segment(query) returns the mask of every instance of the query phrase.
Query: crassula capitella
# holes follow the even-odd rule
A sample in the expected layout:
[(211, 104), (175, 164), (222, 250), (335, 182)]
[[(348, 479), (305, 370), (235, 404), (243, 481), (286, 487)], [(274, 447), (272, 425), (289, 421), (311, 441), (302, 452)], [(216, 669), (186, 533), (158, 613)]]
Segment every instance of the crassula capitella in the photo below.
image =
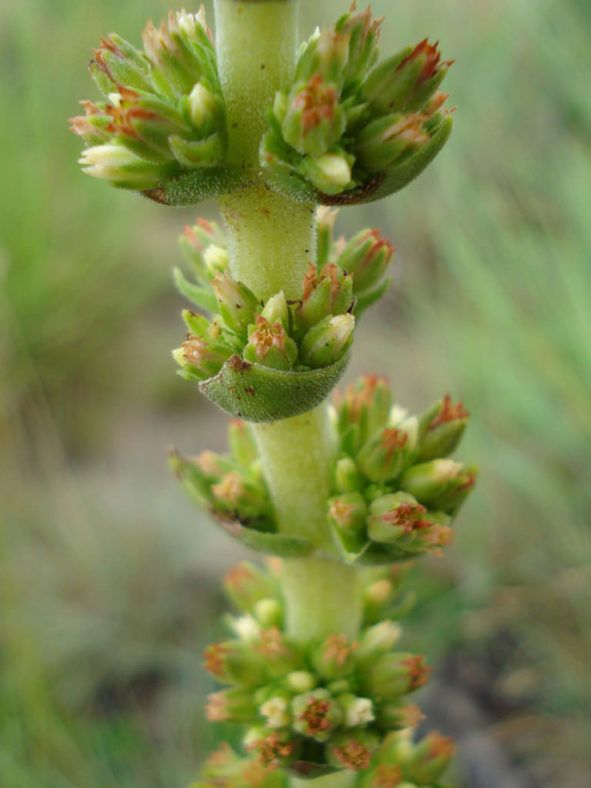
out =
[(386, 379), (370, 374), (330, 395), (346, 368), (363, 314), (387, 292), (395, 248), (377, 229), (366, 229), (348, 238), (334, 236), (336, 208), (380, 199), (403, 188), (432, 161), (450, 136), (453, 118), (440, 87), (450, 64), (427, 39), (384, 57), (377, 46), (382, 21), (355, 7), (299, 45), (297, 0), (215, 0), (215, 37), (206, 23), (204, 10), (174, 12), (158, 27), (148, 23), (140, 49), (113, 33), (102, 40), (89, 69), (104, 99), (83, 102), (85, 114), (72, 120), (72, 129), (86, 144), (80, 160), (83, 172), (166, 205), (191, 205), (209, 197), (217, 199), (224, 226), (200, 218), (180, 239), (186, 263), (174, 271), (175, 284), (188, 303), (182, 314), (186, 332), (173, 354), (180, 374), (231, 416), (228, 453), (172, 454), (171, 465), (191, 498), (234, 538), (253, 551), (268, 555), (266, 567), (243, 563), (227, 576), (224, 587), (239, 614), (226, 616), (228, 637), (206, 648), (203, 664), (222, 686), (207, 700), (207, 717), (242, 727), (242, 753), (225, 746), (209, 757), (195, 786), (272, 788), (314, 779), (319, 787), (404, 788), (438, 786), (455, 749), (450, 739), (436, 732), (414, 735), (422, 714), (410, 696), (429, 680), (426, 658), (408, 649), (399, 622), (412, 600), (405, 587), (407, 565), (424, 554), (441, 552), (453, 539), (453, 518), (475, 485), (476, 469), (454, 457), (469, 416), (464, 406), (447, 395), (416, 415), (395, 403)]

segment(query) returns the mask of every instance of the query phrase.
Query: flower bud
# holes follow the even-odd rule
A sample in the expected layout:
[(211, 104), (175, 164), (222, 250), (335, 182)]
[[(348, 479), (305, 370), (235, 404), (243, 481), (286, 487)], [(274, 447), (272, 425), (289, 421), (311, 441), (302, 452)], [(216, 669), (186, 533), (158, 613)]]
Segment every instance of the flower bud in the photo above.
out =
[(347, 312), (352, 305), (353, 297), (353, 281), (351, 276), (345, 274), (333, 263), (326, 263), (320, 271), (310, 262), (303, 282), (302, 295), (302, 300), (296, 312), (298, 325), (307, 330), (329, 315), (339, 315)]
[(267, 598), (257, 601), (254, 607), (254, 615), (256, 619), (264, 629), (281, 627), (283, 623), (283, 609), (281, 604), (276, 598)]
[(438, 402), (419, 418), (420, 441), (417, 459), (422, 462), (440, 457), (445, 457), (454, 450), (460, 441), (466, 426), (469, 414), (460, 401), (454, 406), (449, 395), (445, 395), (444, 399)]
[(404, 764), (404, 771), (409, 780), (420, 785), (431, 784), (438, 781), (447, 768), (455, 752), (455, 746), (451, 738), (443, 736), (436, 731), (430, 733), (414, 747), (411, 757)]
[(323, 155), (339, 140), (345, 129), (345, 115), (339, 104), (338, 88), (334, 83), (324, 81), (322, 74), (317, 72), (305, 83), (297, 83), (288, 97), (286, 112), (281, 126), (284, 139), (300, 153), (318, 157)]
[(353, 669), (355, 651), (357, 646), (357, 642), (350, 642), (344, 634), (331, 634), (323, 643), (312, 651), (310, 659), (313, 666), (319, 675), (325, 679), (337, 679), (347, 675)]
[(465, 468), (462, 464), (449, 459), (437, 459), (415, 465), (406, 470), (399, 482), (402, 489), (410, 493), (420, 502), (428, 505), (434, 509), (440, 508), (446, 511), (451, 511), (457, 502), (461, 503), (473, 487), (475, 482), (475, 468)]
[(182, 311), (182, 317), (185, 324), (191, 335), (195, 336), (204, 340), (207, 340), (209, 336), (210, 321), (204, 316), (186, 309)]
[(279, 321), (287, 330), (289, 327), (289, 308), (283, 290), (268, 299), (260, 315), (272, 324)]
[(192, 89), (187, 98), (188, 111), (192, 124), (198, 132), (199, 136), (203, 138), (215, 133), (223, 121), (223, 103), (220, 97), (210, 90), (204, 82), (197, 82)]
[(398, 730), (418, 727), (421, 720), (425, 718), (417, 705), (413, 704), (407, 704), (401, 705), (395, 701), (390, 701), (378, 705), (376, 712), (377, 725), (383, 730)]
[(343, 396), (337, 391), (334, 398), (338, 413), (337, 422), (338, 430), (341, 436), (341, 443), (343, 450), (355, 456), (368, 437), (386, 424), (391, 408), (391, 393), (386, 379), (375, 375), (367, 375), (362, 377), (354, 384), (348, 385)]
[(262, 630), (259, 644), (256, 647), (259, 652), (264, 655), (269, 669), (273, 676), (281, 677), (293, 671), (298, 670), (303, 666), (303, 660), (300, 651), (290, 643), (286, 639), (282, 632), (276, 627), (272, 627)]
[(128, 188), (140, 191), (151, 188), (172, 174), (170, 164), (154, 164), (138, 157), (124, 146), (117, 144), (103, 144), (84, 149), (78, 161), (84, 173), (90, 176), (110, 181), (113, 185), (123, 188)]
[(255, 717), (257, 710), (253, 700), (251, 691), (237, 688), (222, 691), (210, 694), (207, 699), (206, 710), (206, 715), (208, 720), (216, 722), (224, 722), (234, 724), (241, 724), (249, 722)]
[(327, 82), (331, 82), (340, 88), (348, 55), (348, 36), (329, 28), (313, 34), (305, 46), (296, 66), (295, 83), (305, 82), (318, 73)]
[(96, 84), (105, 96), (117, 90), (121, 84), (133, 89), (150, 92), (154, 90), (150, 75), (150, 70), (146, 60), (135, 47), (116, 34), (112, 34), (106, 38), (101, 38), (101, 46), (93, 52), (95, 59), (89, 64), (89, 69)]
[(344, 713), (344, 726), (348, 728), (358, 727), (372, 722), (375, 718), (372, 700), (366, 698), (358, 697), (349, 693), (338, 697), (338, 702)]
[(407, 493), (399, 492), (399, 493), (382, 496), (373, 501), (370, 508), (370, 516), (367, 522), (369, 535), (372, 541), (389, 544), (394, 544), (403, 537), (413, 535), (417, 532), (431, 527), (434, 523), (428, 518), (426, 508), (417, 502), (413, 496)]
[(261, 628), (257, 621), (251, 615), (235, 616), (226, 615), (225, 619), (229, 628), (232, 629), (236, 636), (241, 640), (251, 642), (260, 639)]
[(462, 468), (460, 472), (444, 491), (431, 500), (430, 506), (434, 508), (439, 509), (451, 515), (455, 515), (465, 500), (475, 487), (478, 470), (476, 466), (471, 465)]
[(261, 308), (256, 297), (247, 286), (233, 278), (227, 271), (213, 278), (211, 282), (218, 304), (220, 313), (228, 328), (240, 334), (246, 331), (247, 326), (254, 322), (256, 309)]
[(358, 731), (350, 730), (339, 734), (332, 739), (327, 752), (327, 759), (330, 764), (338, 768), (344, 768), (354, 771), (368, 770), (370, 764), (372, 752), (379, 746), (379, 738), (371, 732), (362, 730)]
[(301, 362), (314, 369), (331, 365), (343, 357), (352, 343), (355, 324), (355, 318), (350, 313), (333, 316), (327, 316), (306, 333), (301, 344)]
[(355, 147), (355, 153), (357, 160), (362, 166), (371, 171), (385, 170), (396, 164), (405, 154), (416, 151), (430, 141), (430, 136), (423, 126), (428, 119), (426, 115), (419, 113), (406, 115), (396, 114), (381, 117), (369, 123), (357, 137)]
[(254, 612), (255, 606), (260, 600), (272, 598), (277, 590), (275, 581), (265, 572), (250, 562), (242, 562), (225, 575), (223, 582), (225, 593), (236, 606), (246, 612)]
[(291, 671), (286, 677), (286, 685), (292, 690), (300, 694), (308, 692), (314, 689), (316, 685), (316, 679), (314, 675), (307, 671)]
[(333, 530), (334, 535), (347, 553), (357, 553), (361, 551), (367, 542), (366, 522), (367, 506), (363, 497), (359, 491), (346, 493), (329, 501), (328, 521)]
[(145, 51), (153, 66), (154, 79), (159, 89), (169, 96), (181, 96), (189, 93), (191, 89), (209, 69), (208, 59), (214, 52), (205, 23), (203, 14), (189, 14), (182, 12), (175, 14), (171, 11), (168, 18), (158, 29), (149, 21), (142, 35)]
[(319, 742), (326, 742), (330, 737), (332, 732), (342, 719), (342, 713), (338, 705), (327, 690), (322, 688), (296, 696), (293, 700), (292, 705), (293, 729), (304, 736)]
[(181, 367), (180, 375), (190, 380), (201, 381), (217, 375), (225, 361), (232, 355), (232, 350), (228, 346), (221, 342), (210, 341), (201, 337), (189, 335), (188, 339), (183, 343), (181, 347), (173, 352), (174, 359)]
[(251, 644), (242, 641), (232, 640), (209, 645), (204, 652), (204, 668), (222, 682), (242, 687), (256, 687), (266, 681), (268, 671), (265, 657), (252, 648)]
[(256, 315), (256, 326), (250, 331), (248, 343), (244, 350), (243, 355), (247, 361), (255, 362), (274, 369), (285, 370), (291, 370), (298, 354), (297, 346), (294, 340), (288, 336), (285, 328), (279, 320), (272, 324), (261, 315)]
[(357, 463), (360, 469), (371, 482), (383, 482), (395, 479), (404, 469), (412, 457), (416, 444), (417, 431), (418, 427), (416, 419), (408, 419), (397, 427), (387, 427), (375, 434), (367, 441), (357, 456)]
[(247, 478), (236, 471), (231, 471), (222, 478), (220, 482), (212, 486), (211, 491), (213, 498), (212, 502), (216, 513), (236, 517), (242, 521), (263, 518), (270, 514), (270, 504), (266, 490), (262, 484)]
[(267, 771), (273, 771), (280, 767), (286, 767), (295, 759), (297, 752), (295, 743), (290, 740), (290, 734), (286, 732), (279, 732), (263, 727), (249, 729), (244, 739), (244, 743), (248, 751), (256, 753), (259, 761), (265, 766)]
[(361, 490), (365, 483), (361, 474), (355, 462), (349, 457), (342, 457), (335, 463), (333, 486), (340, 493), (347, 493)]
[(364, 631), (360, 640), (358, 649), (355, 656), (357, 663), (366, 666), (382, 653), (386, 653), (392, 650), (398, 641), (401, 635), (401, 628), (399, 624), (393, 621), (386, 620), (368, 628)]
[(411, 112), (421, 110), (430, 100), (441, 83), (453, 61), (441, 62), (437, 44), (431, 46), (426, 38), (413, 49), (409, 47), (379, 64), (370, 72), (362, 88), (364, 98), (370, 103), (373, 110), (382, 115), (394, 112)]
[(368, 676), (364, 676), (364, 682), (370, 696), (383, 701), (396, 700), (401, 696), (414, 691), (428, 681), (430, 669), (426, 664), (423, 656), (401, 653), (387, 653), (379, 659)]
[(317, 210), (317, 266), (321, 269), (329, 260), (333, 244), (333, 232), (335, 221), (339, 210), (327, 208), (326, 206), (319, 206)]
[(377, 44), (382, 20), (372, 18), (369, 6), (366, 11), (358, 14), (344, 14), (335, 26), (336, 32), (347, 37), (349, 43), (346, 70), (343, 80), (345, 84), (360, 81), (378, 57), (378, 48)]
[(378, 229), (369, 229), (362, 231), (353, 237), (345, 247), (337, 261), (340, 268), (353, 275), (353, 292), (357, 294), (370, 289), (379, 284), (392, 259), (395, 249), (390, 242), (382, 237)]
[(342, 152), (337, 153), (326, 153), (318, 157), (304, 157), (299, 166), (299, 170), (304, 177), (308, 179), (317, 190), (328, 195), (336, 195), (353, 186), (352, 173), (351, 169), (354, 157)]
[(286, 697), (275, 695), (267, 700), (260, 706), (259, 711), (260, 715), (264, 717), (267, 727), (274, 729), (287, 727), (291, 721), (291, 716), (288, 699)]

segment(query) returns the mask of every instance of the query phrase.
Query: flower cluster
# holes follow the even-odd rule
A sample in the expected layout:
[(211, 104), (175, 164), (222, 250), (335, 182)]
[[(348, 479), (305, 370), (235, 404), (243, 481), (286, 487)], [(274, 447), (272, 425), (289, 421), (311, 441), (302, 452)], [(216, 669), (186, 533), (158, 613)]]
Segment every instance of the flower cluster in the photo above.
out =
[(231, 453), (222, 455), (206, 450), (196, 457), (186, 457), (175, 451), (171, 455), (171, 465), (190, 497), (198, 506), (208, 509), (215, 521), (231, 535), (253, 549), (280, 556), (304, 555), (312, 551), (312, 546), (305, 540), (277, 533), (277, 525), (266, 485), (261, 470), (251, 428), (246, 422), (232, 420), (228, 431)]
[(363, 13), (356, 13), (354, 3), (351, 11), (340, 18), (335, 25), (313, 35), (301, 52), (292, 84), (276, 94), (269, 118), (270, 127), (261, 148), (262, 162), (278, 187), (325, 204), (357, 202), (381, 197), (398, 190), (419, 174), (442, 148), (451, 131), (451, 113), (442, 107), (448, 95), (437, 91), (451, 63), (441, 61), (437, 46), (425, 40), (377, 63), (380, 21), (372, 18), (370, 9)]
[(116, 186), (141, 191), (150, 190), (165, 181), (187, 172), (205, 172), (209, 175), (224, 159), (227, 140), (224, 104), (218, 77), (215, 51), (202, 7), (198, 13), (171, 12), (167, 21), (157, 28), (150, 22), (143, 32), (143, 52), (116, 34), (103, 39), (90, 65), (91, 74), (107, 101), (99, 102), (84, 101), (85, 115), (72, 118), (72, 129), (87, 145), (80, 160), (84, 173), (112, 182)]
[(277, 594), (277, 578), (247, 564), (236, 567), (225, 580), (226, 591), (243, 612), (241, 616), (227, 616), (227, 623), (235, 637), (208, 646), (204, 655), (206, 669), (228, 687), (209, 696), (207, 711), (210, 720), (245, 725), (244, 746), (269, 770), (284, 766), (299, 774), (313, 776), (339, 769), (364, 770), (370, 767), (372, 756), (388, 732), (415, 728), (422, 716), (418, 708), (408, 702), (407, 696), (427, 682), (430, 671), (422, 657), (398, 650), (397, 645), (401, 632), (399, 625), (390, 619), (364, 625), (357, 640), (352, 641), (342, 634), (331, 634), (325, 640), (293, 641), (283, 633), (283, 604)]
[[(324, 252), (316, 265), (310, 262), (303, 280), (300, 299), (288, 301), (282, 291), (263, 302), (243, 283), (234, 279), (229, 271), (227, 250), (223, 236), (216, 224), (200, 220), (197, 226), (186, 230), (182, 245), (196, 282), (188, 281), (179, 269), (175, 270), (176, 284), (184, 296), (203, 310), (212, 314), (211, 319), (186, 309), (182, 314), (189, 332), (186, 341), (173, 353), (183, 377), (201, 384), (216, 377), (224, 367), (251, 379), (244, 387), (247, 401), (255, 399), (253, 392), (257, 390), (256, 367), (267, 370), (262, 388), (268, 391), (272, 407), (290, 406), (290, 401), (283, 399), (276, 386), (285, 386), (285, 376), (270, 373), (308, 373), (329, 368), (338, 376), (344, 368), (353, 338), (356, 316), (382, 296), (390, 283), (384, 276), (395, 249), (375, 230), (363, 230), (348, 243), (342, 239), (334, 242), (331, 234), (336, 212), (325, 211), (317, 218)], [(309, 392), (317, 398), (312, 404), (301, 397), (292, 405), (306, 409), (322, 400), (337, 379), (318, 378), (308, 375)], [(235, 398), (229, 402), (217, 402), (234, 414), (255, 421), (264, 420), (244, 409), (249, 406)], [(236, 391), (235, 381), (231, 379), (225, 387), (226, 394), (231, 387)], [(278, 414), (284, 417), (295, 413)]]
[[(455, 750), (452, 741), (436, 732), (430, 733), (420, 742), (413, 744), (406, 730), (390, 734), (374, 754), (366, 771), (356, 776), (355, 788), (424, 788), (445, 788), (438, 780), (445, 770)], [(280, 771), (267, 768), (255, 757), (240, 757), (225, 743), (205, 763), (200, 779), (190, 788), (287, 788), (288, 782), (287, 776)]]
[(340, 455), (335, 465), (333, 481), (334, 495), (329, 502), (328, 517), (335, 540), (346, 560), (372, 564), (406, 560), (428, 551), (438, 551), (454, 539), (449, 523), (475, 485), (476, 467), (464, 465), (449, 458), (459, 442), (467, 424), (468, 414), (461, 402), (454, 405), (448, 395), (420, 415), (412, 416), (398, 406), (393, 406), (391, 392), (385, 380), (375, 376), (368, 376), (347, 387), (344, 395), (337, 395), (335, 416), (339, 440)]

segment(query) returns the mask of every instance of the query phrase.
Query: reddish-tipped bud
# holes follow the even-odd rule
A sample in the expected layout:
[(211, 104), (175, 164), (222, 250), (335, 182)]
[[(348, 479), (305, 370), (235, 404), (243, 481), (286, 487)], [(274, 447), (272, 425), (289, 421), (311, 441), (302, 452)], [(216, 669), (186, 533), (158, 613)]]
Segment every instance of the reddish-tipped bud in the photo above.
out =
[(251, 688), (259, 686), (264, 683), (268, 675), (266, 662), (265, 658), (244, 641), (227, 641), (222, 643), (210, 644), (204, 652), (204, 668), (221, 681), (241, 687)]
[(344, 314), (350, 309), (353, 299), (353, 284), (352, 277), (343, 273), (335, 263), (326, 263), (320, 271), (310, 262), (303, 282), (301, 303), (298, 307), (296, 314), (298, 325), (304, 329), (308, 329), (321, 321), (325, 316)]
[(356, 553), (361, 551), (367, 541), (366, 525), (367, 507), (366, 502), (359, 491), (346, 493), (329, 501), (328, 522), (332, 526), (334, 535), (345, 551), (349, 553)]
[(292, 369), (298, 353), (297, 345), (293, 339), (289, 337), (282, 322), (278, 321), (272, 323), (261, 315), (257, 315), (255, 327), (250, 331), (248, 343), (243, 353), (244, 358), (248, 361), (255, 362), (275, 369), (284, 370)]
[(371, 482), (382, 482), (393, 480), (400, 474), (410, 461), (415, 451), (418, 425), (416, 419), (410, 418), (396, 427), (387, 427), (376, 434), (367, 441), (357, 456), (357, 463), (360, 469)]
[(350, 673), (354, 664), (354, 657), (358, 642), (351, 642), (344, 634), (331, 634), (320, 646), (313, 650), (311, 657), (312, 664), (320, 676), (325, 679), (335, 679), (340, 678)]
[(377, 723), (382, 730), (401, 730), (411, 728), (416, 728), (425, 717), (418, 706), (414, 704), (407, 704), (401, 705), (397, 702), (391, 701), (379, 705), (377, 709)]
[(449, 455), (456, 447), (460, 441), (468, 421), (469, 414), (461, 401), (454, 405), (449, 395), (445, 395), (443, 399), (435, 404), (419, 417), (419, 427), (420, 439), (417, 460), (425, 461)]
[(273, 731), (263, 728), (250, 729), (245, 738), (245, 744), (248, 751), (256, 753), (259, 762), (265, 766), (269, 771), (273, 771), (278, 768), (288, 766), (293, 760), (295, 756), (295, 746), (293, 742), (289, 741), (289, 734), (287, 733)]
[(368, 694), (378, 700), (387, 701), (397, 700), (402, 696), (417, 689), (429, 680), (430, 668), (426, 665), (424, 657), (416, 655), (400, 653), (388, 653), (380, 658), (369, 675), (363, 678), (369, 690)]
[(372, 753), (378, 746), (379, 740), (376, 735), (367, 731), (349, 731), (339, 734), (333, 738), (327, 753), (327, 758), (330, 763), (338, 768), (344, 768), (354, 771), (360, 771), (368, 769), (370, 764)]
[(339, 104), (339, 95), (337, 86), (333, 83), (325, 81), (320, 73), (316, 73), (305, 83), (299, 83), (292, 90), (288, 98), (287, 108), (282, 124), (282, 130), (285, 140), (299, 152), (317, 157), (323, 155), (339, 140), (345, 129), (345, 115)]
[(369, 436), (385, 425), (389, 416), (392, 402), (391, 393), (386, 378), (375, 375), (366, 375), (346, 388), (344, 394), (335, 393), (335, 403), (338, 415), (337, 424), (343, 449), (350, 454), (356, 454)]
[(412, 755), (404, 765), (405, 771), (409, 780), (420, 785), (431, 784), (438, 781), (448, 766), (455, 752), (455, 745), (450, 737), (445, 737), (436, 731), (429, 734), (413, 748)]
[(353, 275), (353, 289), (355, 294), (372, 289), (381, 281), (393, 257), (395, 250), (390, 241), (382, 237), (378, 229), (368, 229), (360, 232), (349, 241), (343, 250), (337, 261), (340, 267)]
[(270, 511), (270, 505), (266, 489), (263, 484), (246, 477), (236, 471), (230, 471), (216, 484), (212, 485), (211, 492), (213, 497), (212, 504), (216, 512), (221, 515), (225, 515), (245, 521), (252, 519), (264, 518)]
[(414, 536), (419, 532), (434, 525), (433, 521), (429, 519), (426, 508), (417, 502), (414, 497), (406, 493), (397, 493), (382, 496), (373, 501), (370, 508), (370, 516), (367, 523), (369, 536), (373, 541), (388, 544), (394, 544), (405, 537)]
[(210, 694), (207, 699), (206, 710), (206, 715), (208, 720), (216, 722), (224, 722), (236, 724), (241, 724), (250, 722), (255, 716), (257, 710), (250, 690), (236, 689), (230, 689)]
[(264, 599), (273, 598), (277, 590), (276, 584), (270, 575), (249, 562), (242, 562), (225, 575), (223, 582), (224, 589), (229, 598), (241, 609), (248, 613), (252, 613), (257, 602)]
[(245, 333), (247, 328), (255, 320), (255, 312), (261, 307), (256, 297), (247, 286), (233, 278), (227, 271), (218, 275), (210, 281), (217, 300), (221, 316), (228, 328), (239, 334)]
[(218, 373), (225, 362), (232, 354), (231, 348), (221, 342), (210, 341), (202, 337), (190, 335), (180, 348), (173, 352), (173, 357), (181, 368), (180, 374), (190, 380), (201, 381), (214, 376)]
[(324, 742), (328, 740), (335, 728), (342, 721), (342, 712), (330, 693), (325, 689), (319, 689), (295, 697), (292, 702), (293, 729), (306, 737), (319, 742)]
[(431, 45), (426, 38), (413, 48), (409, 47), (380, 63), (370, 72), (363, 86), (363, 95), (374, 111), (382, 115), (398, 112), (411, 112), (421, 110), (427, 105), (444, 78), (452, 61), (441, 62), (437, 44)]

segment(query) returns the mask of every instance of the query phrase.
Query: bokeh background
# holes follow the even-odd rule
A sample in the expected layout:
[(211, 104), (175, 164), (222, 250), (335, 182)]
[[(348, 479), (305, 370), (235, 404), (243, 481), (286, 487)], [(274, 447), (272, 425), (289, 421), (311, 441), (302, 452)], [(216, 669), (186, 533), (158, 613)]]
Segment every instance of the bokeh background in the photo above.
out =
[[(176, 238), (197, 212), (162, 208), (83, 176), (76, 165), (80, 142), (68, 133), (66, 119), (78, 112), (77, 99), (97, 96), (85, 67), (99, 36), (114, 30), (137, 43), (147, 17), (163, 18), (169, 1), (5, 0), (0, 4), (0, 140), (2, 183), (0, 215), (0, 785), (10, 788), (184, 787), (220, 735), (203, 724), (202, 699), (210, 687), (200, 668), (200, 650), (216, 630), (220, 573), (244, 554), (191, 508), (165, 466), (168, 444), (189, 452), (223, 447), (225, 418), (176, 375), (169, 354), (184, 334), (169, 271), (180, 260)], [(591, 6), (578, 0), (375, 0), (375, 15), (387, 14), (381, 42), (386, 53), (428, 35), (440, 39), (444, 56), (457, 59), (446, 84), (457, 110), (455, 135), (435, 164), (412, 187), (380, 204), (341, 212), (336, 229), (349, 235), (366, 225), (379, 226), (397, 243), (396, 289), (362, 324), (349, 379), (366, 369), (388, 374), (402, 404), (420, 409), (446, 391), (463, 399), (473, 416), (462, 454), (481, 465), (481, 482), (458, 522), (456, 544), (444, 558), (425, 563), (410, 576), (418, 601), (406, 624), (406, 640), (438, 666), (433, 686), (420, 698), (432, 714), (428, 723), (456, 736), (460, 745), (459, 780), (465, 787), (588, 786), (591, 769), (591, 529), (591, 318), (591, 57)], [(345, 10), (342, 2), (303, 0), (303, 35)], [(200, 213), (215, 219), (215, 205), (204, 205)]]

